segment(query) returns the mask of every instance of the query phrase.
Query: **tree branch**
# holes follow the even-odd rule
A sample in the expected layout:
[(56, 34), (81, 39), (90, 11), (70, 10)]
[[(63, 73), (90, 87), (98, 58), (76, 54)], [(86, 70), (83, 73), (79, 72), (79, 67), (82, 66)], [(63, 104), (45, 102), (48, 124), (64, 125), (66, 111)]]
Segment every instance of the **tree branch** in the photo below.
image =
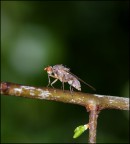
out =
[(89, 119), (89, 124), (88, 122), (89, 130), (89, 143), (96, 143), (96, 136), (97, 120), (98, 114), (100, 110), (105, 109), (112, 109), (129, 110), (129, 98), (118, 97), (114, 96), (107, 96), (103, 95), (91, 94), (79, 92), (75, 92), (71, 93), (70, 91), (65, 91), (57, 89), (42, 87), (43, 88), (37, 87), (27, 86), (13, 83), (7, 82), (1, 82), (1, 85), (0, 90), (1, 94), (11, 96), (11, 95), (16, 96), (23, 97), (40, 99), (49, 100), (58, 101), (66, 103), (79, 104), (77, 105), (85, 106), (87, 110), (88, 111), (90, 112)]
[(63, 92), (63, 90), (50, 88), (42, 87), (43, 88), (37, 87), (27, 86), (13, 83), (7, 82), (1, 82), (1, 86), (0, 91), (1, 94), (11, 96), (11, 95), (15, 96), (31, 98), (42, 99), (49, 100), (58, 101), (66, 103), (69, 103), (81, 105), (86, 107), (87, 106), (94, 103), (98, 108), (99, 110), (104, 109), (108, 109), (106, 108), (112, 109), (129, 110), (129, 98), (119, 97), (113, 96), (109, 96), (93, 94), (78, 92), (73, 92), (71, 95), (70, 91), (67, 91), (67, 90)]

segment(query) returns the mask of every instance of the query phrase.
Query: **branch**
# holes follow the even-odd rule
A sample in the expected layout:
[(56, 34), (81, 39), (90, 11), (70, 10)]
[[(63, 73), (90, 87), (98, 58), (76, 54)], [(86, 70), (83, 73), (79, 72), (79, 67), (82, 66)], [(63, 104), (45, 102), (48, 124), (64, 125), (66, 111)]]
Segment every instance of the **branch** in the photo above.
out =
[[(97, 121), (99, 110), (98, 112), (97, 106), (93, 104), (94, 105), (90, 105), (89, 107), (90, 111), (89, 118), (89, 143), (96, 143), (96, 135)], [(88, 111), (88, 108), (87, 109)]]
[(1, 82), (1, 86), (0, 91), (1, 94), (11, 96), (11, 95), (21, 97), (33, 98), (40, 99), (49, 100), (58, 101), (66, 103), (77, 104), (83, 106), (90, 106), (88, 105), (95, 103), (99, 110), (104, 109), (108, 109), (106, 108), (112, 109), (129, 110), (129, 98), (120, 97), (112, 96), (107, 96), (103, 95), (93, 94), (78, 92), (73, 92), (71, 95), (70, 91), (67, 91), (67, 90), (63, 92), (63, 90), (50, 88), (42, 87), (35, 87), (22, 85), (8, 82)]
[(100, 110), (105, 109), (112, 109), (129, 110), (129, 98), (118, 97), (114, 96), (107, 96), (103, 95), (91, 94), (79, 92), (75, 92), (71, 93), (70, 91), (65, 91), (57, 89), (42, 87), (43, 88), (37, 87), (27, 86), (13, 83), (7, 82), (1, 82), (1, 85), (0, 90), (1, 94), (11, 96), (11, 95), (16, 96), (23, 97), (40, 99), (49, 100), (58, 101), (66, 103), (79, 104), (77, 105), (85, 106), (88, 112), (89, 111), (90, 113), (89, 118), (89, 122), (88, 124), (83, 126), (78, 126), (80, 127), (76, 128), (74, 138), (78, 137), (81, 133), (83, 133), (89, 126), (89, 143), (96, 143), (96, 136), (97, 120), (98, 114)]

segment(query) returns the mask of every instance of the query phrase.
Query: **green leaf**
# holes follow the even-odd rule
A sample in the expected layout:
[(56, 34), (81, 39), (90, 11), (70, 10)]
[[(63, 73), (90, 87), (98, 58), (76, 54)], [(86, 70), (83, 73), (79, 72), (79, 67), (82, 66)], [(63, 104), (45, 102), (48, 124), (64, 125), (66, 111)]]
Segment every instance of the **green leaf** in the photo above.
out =
[(76, 138), (80, 136), (86, 129), (84, 125), (80, 125), (82, 126), (78, 126), (74, 131), (74, 135), (73, 138)]

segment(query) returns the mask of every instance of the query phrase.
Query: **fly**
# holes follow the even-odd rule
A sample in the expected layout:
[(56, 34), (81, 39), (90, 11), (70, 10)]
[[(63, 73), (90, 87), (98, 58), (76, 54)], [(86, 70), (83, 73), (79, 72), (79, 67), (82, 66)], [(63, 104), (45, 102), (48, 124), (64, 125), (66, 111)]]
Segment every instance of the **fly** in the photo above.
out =
[[(49, 82), (47, 86), (51, 85), (53, 88), (53, 84), (57, 82), (59, 79), (62, 83), (63, 90), (64, 92), (64, 83), (67, 82), (68, 82), (68, 83), (70, 86), (70, 91), (72, 91), (72, 87), (73, 87), (78, 90), (81, 91), (81, 86), (80, 81), (84, 83), (84, 84), (88, 86), (95, 91), (96, 89), (90, 85), (85, 82), (81, 79), (72, 73), (71, 74), (70, 69), (65, 67), (61, 64), (57, 65), (51, 66), (49, 66), (43, 69), (46, 71), (47, 71), (48, 75), (48, 78)], [(55, 79), (51, 84), (50, 78), (51, 77), (55, 78)]]

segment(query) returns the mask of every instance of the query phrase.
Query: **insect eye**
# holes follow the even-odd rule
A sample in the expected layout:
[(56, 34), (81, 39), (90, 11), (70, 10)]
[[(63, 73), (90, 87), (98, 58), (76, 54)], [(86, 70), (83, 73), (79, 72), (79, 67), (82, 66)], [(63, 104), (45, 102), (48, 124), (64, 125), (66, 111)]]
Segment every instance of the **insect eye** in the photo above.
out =
[(52, 71), (52, 67), (49, 66), (48, 69), (48, 71)]
[(43, 69), (48, 72), (48, 71), (52, 71), (52, 67), (50, 66), (47, 67)]

